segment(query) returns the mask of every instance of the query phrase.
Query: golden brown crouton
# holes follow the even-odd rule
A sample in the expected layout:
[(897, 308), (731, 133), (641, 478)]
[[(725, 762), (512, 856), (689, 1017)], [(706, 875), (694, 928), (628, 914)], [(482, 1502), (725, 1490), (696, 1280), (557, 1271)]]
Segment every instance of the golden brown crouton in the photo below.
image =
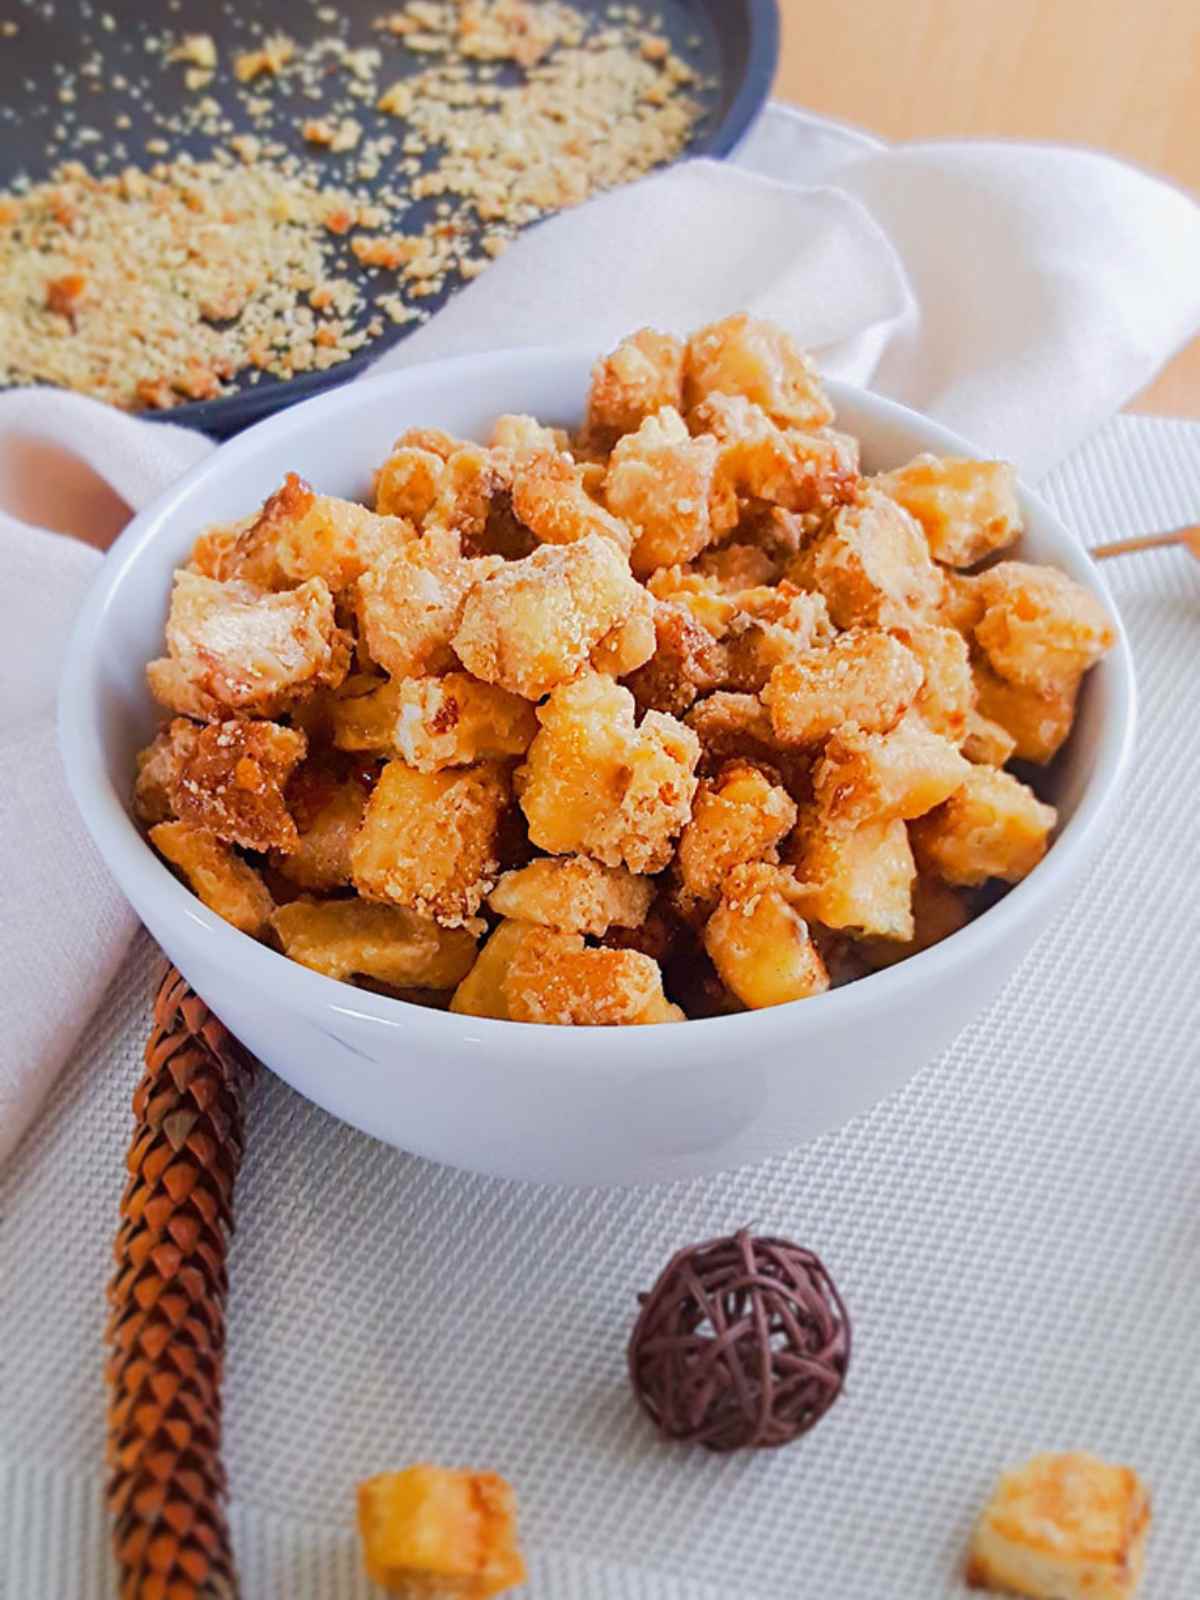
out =
[(741, 395), (712, 394), (687, 414), (687, 424), (692, 434), (712, 434), (721, 446), (721, 468), (740, 498), (773, 504), (791, 512), (822, 511), (853, 498), (858, 482), (858, 448), (855, 440), (832, 429), (808, 430), (779, 427), (762, 408)]
[(849, 723), (869, 732), (885, 732), (893, 728), (916, 698), (922, 683), (922, 669), (913, 652), (897, 639), (877, 630), (856, 628), (840, 635), (827, 647), (799, 652), (775, 666), (760, 698), (769, 713), (774, 736), (781, 744), (801, 746), (820, 742), (836, 729)]
[(988, 555), (1015, 542), (1022, 532), (1022, 520), (1016, 497), (1016, 473), (1010, 462), (948, 457), (922, 453), (901, 467), (873, 478), (872, 483), (916, 517), (923, 528), (933, 557), (953, 567), (969, 567)]
[(908, 513), (877, 490), (868, 490), (853, 504), (840, 507), (823, 533), (797, 557), (785, 574), (801, 587), (815, 588), (825, 596), (833, 620), (839, 628), (901, 625), (915, 617), (931, 618), (943, 599), (944, 579), (931, 559), (921, 526)]
[(510, 1021), (506, 983), (509, 965), (520, 945), (535, 929), (536, 924), (506, 919), (500, 923), (480, 948), (475, 962), (459, 984), (450, 1003), (450, 1010), (455, 1013)]
[(401, 907), (353, 899), (317, 901), (303, 897), (275, 911), (271, 922), (287, 955), (315, 971), (338, 980), (360, 975), (397, 988), (450, 989), (464, 977), (475, 961), (476, 941), (463, 929), (444, 929), (434, 921)]
[(637, 431), (619, 439), (610, 458), (603, 491), (609, 508), (632, 528), (634, 536), (631, 563), (635, 574), (643, 578), (661, 566), (687, 561), (734, 526), (737, 519), (737, 499), (720, 471), (720, 447), (711, 436), (690, 437), (678, 411), (669, 406), (646, 418)]
[(398, 760), (387, 763), (369, 799), (362, 826), (351, 849), (354, 885), (365, 898), (387, 901), (433, 918), (445, 928), (469, 925), (495, 881), (499, 866), (499, 828), (510, 798), (507, 774), (497, 763), (487, 762), (468, 768), (421, 774)]
[(965, 736), (975, 694), (968, 647), (961, 634), (949, 627), (917, 620), (889, 631), (914, 654), (923, 671), (923, 681), (913, 704), (914, 710), (929, 727), (959, 745)]
[(202, 537), (193, 553), (192, 566), (220, 580), (241, 579), (269, 589), (289, 588), (311, 577), (321, 577), (335, 594), (350, 585), (380, 553), (414, 537), (413, 524), (397, 516), (378, 515), (353, 502), (317, 493), (295, 474), (288, 474), (282, 487), (267, 499), (257, 517), (222, 549), (209, 534)]
[(985, 660), (976, 660), (973, 670), (977, 714), (1006, 736), (1010, 753), (1021, 759), (1041, 764), (1049, 762), (1066, 741), (1073, 725), (1078, 691), (1078, 681), (1063, 687), (1053, 687), (1043, 690), (1010, 682), (992, 671)]
[(148, 663), (147, 678), (153, 696), (174, 711), (211, 721), (219, 720), (230, 711), (273, 717), (322, 686), (336, 686), (345, 677), (349, 662), (349, 637), (336, 626), (332, 594), (323, 579), (314, 576), (290, 591), (270, 594), (242, 581), (219, 582), (182, 569), (176, 573), (166, 631), (167, 657)]
[(286, 806), (283, 790), (305, 753), (308, 744), (304, 733), (268, 721), (234, 721), (208, 725), (198, 734), (188, 755), (182, 760), (172, 794), (175, 815), (192, 827), (251, 850), (293, 852), (299, 843), (296, 826)]
[(833, 822), (815, 806), (803, 810), (797, 828), (787, 843), (783, 856), (793, 867), (802, 891), (794, 904), (801, 915), (833, 929), (844, 929), (896, 940), (913, 938), (912, 887), (916, 872), (905, 823), (901, 819), (873, 820), (857, 825)]
[(598, 360), (592, 368), (584, 434), (589, 442), (604, 450), (610, 449), (620, 436), (636, 431), (645, 419), (667, 406), (679, 409), (682, 405), (684, 346), (676, 337), (646, 327), (623, 339), (610, 354)]
[(397, 757), (418, 771), (429, 772), (524, 754), (538, 727), (529, 702), (492, 684), (481, 682), (461, 672), (386, 680), (362, 695), (340, 695), (330, 706), (333, 741), (342, 750), (371, 752)]
[(704, 946), (724, 984), (747, 1008), (756, 1009), (803, 999), (825, 991), (830, 986), (826, 968), (813, 942), (803, 915), (796, 909), (802, 894), (790, 870), (758, 862), (734, 867), (724, 881), (720, 902), (704, 928)]
[(213, 834), (179, 821), (161, 822), (149, 830), (149, 837), (156, 850), (179, 871), (202, 903), (237, 929), (254, 937), (263, 935), (274, 909), (274, 902), (260, 875), (227, 844)]
[(372, 660), (396, 678), (449, 671), (459, 664), (451, 645), (469, 589), (503, 565), (500, 556), (465, 557), (458, 532), (434, 529), (415, 541), (382, 555), (358, 580), (358, 614), (362, 638)]
[(971, 917), (970, 901), (967, 892), (950, 886), (933, 876), (919, 872), (912, 886), (913, 935), (907, 940), (872, 938), (857, 941), (857, 950), (872, 968), (889, 966), (938, 943), (963, 927)]
[(1110, 1465), (1088, 1453), (1037, 1455), (1021, 1467), (1004, 1473), (973, 1534), (967, 1565), (967, 1580), (972, 1586), (1044, 1600), (1133, 1600), (1142, 1576), (1151, 1513), (1148, 1494), (1132, 1467)]
[(582, 855), (537, 858), (524, 867), (503, 874), (487, 900), (490, 908), (503, 917), (600, 937), (614, 925), (633, 929), (643, 924), (653, 898), (654, 885), (650, 879), (630, 873), (626, 869), (609, 867)]
[(820, 384), (814, 365), (783, 329), (740, 312), (703, 328), (689, 338), (686, 349), (684, 399), (689, 410), (711, 394), (741, 395), (758, 405), (777, 423), (806, 430), (824, 427), (833, 420), (833, 409)]
[(512, 1020), (546, 1024), (593, 1025), (631, 1024), (685, 1020), (682, 1011), (666, 1002), (656, 961), (634, 950), (587, 947), (581, 935), (537, 926), (519, 941), (509, 961), (504, 980), (508, 1014)]
[(960, 749), (967, 759), (978, 764), (1003, 767), (1015, 753), (1016, 741), (1008, 731), (998, 723), (981, 714), (977, 708), (968, 713), (965, 735)]
[(679, 840), (676, 867), (680, 890), (680, 902), (686, 914), (709, 912), (718, 900), (724, 880), (733, 867), (757, 860), (777, 861), (776, 847), (795, 824), (798, 810), (787, 792), (757, 767), (735, 762), (724, 767), (716, 778), (701, 782), (694, 801), (692, 815)]
[(953, 742), (929, 729), (919, 717), (907, 716), (887, 734), (868, 733), (852, 725), (841, 728), (830, 737), (813, 772), (814, 797), (830, 819), (851, 822), (897, 817), (907, 820), (918, 817), (945, 801), (965, 780), (972, 769)]
[(972, 887), (996, 878), (1015, 883), (1027, 875), (1044, 856), (1057, 818), (1055, 808), (1040, 802), (1034, 792), (1007, 772), (983, 765), (970, 765), (965, 781), (947, 801), (913, 823), (910, 830), (915, 856), (923, 871), (934, 873), (950, 884)]
[(738, 607), (723, 640), (726, 662), (725, 685), (734, 691), (757, 692), (766, 686), (775, 668), (814, 648), (830, 645), (835, 636), (822, 595), (799, 590), (784, 579), (776, 586), (746, 590), (734, 597)]
[(490, 444), (491, 450), (504, 452), (514, 463), (523, 462), (546, 452), (568, 454), (570, 449), (569, 437), (565, 430), (545, 426), (526, 413), (505, 413), (497, 417), (492, 429)]
[(701, 750), (695, 734), (670, 716), (650, 710), (635, 727), (635, 703), (630, 692), (606, 677), (590, 673), (557, 688), (537, 713), (541, 728), (514, 780), (533, 843), (552, 854), (583, 853), (613, 867), (623, 865), (636, 873), (660, 871), (670, 859), (674, 840), (688, 819), (696, 783), (694, 771)]
[(629, 527), (590, 496), (585, 487), (582, 470), (566, 455), (544, 451), (515, 466), (512, 485), (512, 510), (516, 517), (543, 543), (563, 545), (594, 535), (606, 539), (628, 556), (633, 537)]
[[(591, 653), (618, 627), (639, 612), (649, 620), (651, 601), (645, 590), (632, 579), (625, 558), (611, 541), (592, 535), (565, 546), (544, 545), (523, 560), (507, 563), (468, 594), (452, 643), (460, 659), (474, 676), (535, 700), (588, 666)], [(654, 647), (648, 626), (642, 642), (646, 655)]]
[(1008, 682), (1043, 693), (1074, 688), (1082, 674), (1112, 647), (1117, 635), (1103, 606), (1089, 591), (1056, 568), (1019, 562), (1003, 562), (979, 575), (978, 592), (985, 608), (973, 631), (993, 670)]

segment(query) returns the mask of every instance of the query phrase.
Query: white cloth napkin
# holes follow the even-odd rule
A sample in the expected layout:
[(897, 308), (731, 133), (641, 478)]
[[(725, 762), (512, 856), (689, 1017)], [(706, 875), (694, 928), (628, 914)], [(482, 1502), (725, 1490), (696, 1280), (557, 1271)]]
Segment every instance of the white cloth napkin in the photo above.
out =
[[(481, 348), (588, 340), (599, 350), (645, 322), (682, 332), (742, 306), (782, 322), (835, 374), (876, 388), (935, 416), (1036, 478), (1129, 399), (1200, 326), (1200, 209), (1181, 192), (1106, 157), (1083, 151), (1015, 144), (949, 143), (886, 147), (861, 133), (771, 106), (732, 163), (690, 162), (553, 219), (522, 238), (488, 273), (379, 364), (384, 369)], [(77, 396), (22, 391), (0, 397), (0, 620), (7, 647), (0, 659), (0, 871), (4, 908), (0, 940), (0, 1161), (12, 1150), (123, 955), (133, 920), (79, 827), (58, 766), (52, 723), (54, 681), (70, 619), (99, 555), (30, 524), (97, 534), (64, 510), (63, 490), (79, 493), (81, 462), (95, 473), (100, 516), (113, 518), (113, 492), (136, 510), (211, 446), (186, 430), (128, 419)], [(29, 456), (57, 445), (63, 465), (30, 474)]]

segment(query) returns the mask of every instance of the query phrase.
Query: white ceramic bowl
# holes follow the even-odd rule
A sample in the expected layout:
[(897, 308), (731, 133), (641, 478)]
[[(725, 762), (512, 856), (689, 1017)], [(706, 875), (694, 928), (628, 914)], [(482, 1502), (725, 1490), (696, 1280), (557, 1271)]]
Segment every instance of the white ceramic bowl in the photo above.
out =
[[(266, 1065), (323, 1108), (387, 1142), (454, 1165), (509, 1177), (576, 1184), (621, 1184), (675, 1179), (725, 1169), (791, 1148), (874, 1104), (935, 1056), (996, 993), (1054, 913), (1072, 897), (1107, 830), (1133, 739), (1136, 697), (1125, 638), (1087, 681), (1076, 729), (1053, 779), (1062, 827), (1045, 861), (997, 905), (939, 946), (846, 988), (781, 1008), (678, 1025), (573, 1029), (481, 1020), (410, 1006), (317, 975), (230, 928), (183, 887), (144, 841), (127, 811), (135, 753), (151, 736), (158, 715), (144, 685), (144, 664), (159, 653), (171, 577), (203, 525), (244, 515), (294, 469), (328, 493), (361, 498), (398, 432), (417, 424), (483, 439), (497, 413), (521, 410), (558, 423), (578, 418), (587, 385), (589, 354), (533, 349), (451, 360), (362, 381), (284, 411), (226, 443), (133, 521), (108, 556), (79, 620), (65, 664), (60, 703), (60, 740), (71, 788), (102, 857), (150, 931), (207, 1002)], [(869, 470), (896, 465), (920, 449), (972, 454), (969, 444), (910, 411), (860, 391), (831, 384), (840, 425), (860, 438)], [(1088, 556), (1042, 501), (1026, 492), (1024, 556), (1056, 563), (1112, 604)]]

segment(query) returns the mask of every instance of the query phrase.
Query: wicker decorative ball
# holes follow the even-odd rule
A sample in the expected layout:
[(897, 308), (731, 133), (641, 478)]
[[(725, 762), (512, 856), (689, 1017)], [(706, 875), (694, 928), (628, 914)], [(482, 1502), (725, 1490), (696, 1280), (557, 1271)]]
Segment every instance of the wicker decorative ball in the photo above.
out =
[(745, 1231), (681, 1250), (667, 1265), (651, 1292), (640, 1296), (641, 1310), (631, 1336), (628, 1353), (630, 1377), (640, 1405), (669, 1439), (701, 1444), (714, 1451), (781, 1446), (792, 1441), (814, 1426), (841, 1394), (851, 1355), (851, 1324), (842, 1299), (823, 1264), (813, 1252), (778, 1238), (757, 1238)]

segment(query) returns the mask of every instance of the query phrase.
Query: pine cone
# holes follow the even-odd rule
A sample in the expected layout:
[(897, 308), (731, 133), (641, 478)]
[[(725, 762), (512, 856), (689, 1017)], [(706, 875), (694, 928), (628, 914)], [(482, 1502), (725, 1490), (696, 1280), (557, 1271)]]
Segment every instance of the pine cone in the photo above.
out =
[(220, 1456), (221, 1375), (225, 1340), (226, 1254), (233, 1225), (232, 1194), (243, 1149), (244, 1095), (254, 1062), (172, 967), (156, 995), (154, 1026), (145, 1051), (146, 1072), (132, 1099), (136, 1123), (127, 1158), (130, 1176), (122, 1198), (115, 1248), (116, 1269), (109, 1288), (109, 1497), (122, 1600), (233, 1600), (237, 1590), (224, 1507), (226, 1487)]

